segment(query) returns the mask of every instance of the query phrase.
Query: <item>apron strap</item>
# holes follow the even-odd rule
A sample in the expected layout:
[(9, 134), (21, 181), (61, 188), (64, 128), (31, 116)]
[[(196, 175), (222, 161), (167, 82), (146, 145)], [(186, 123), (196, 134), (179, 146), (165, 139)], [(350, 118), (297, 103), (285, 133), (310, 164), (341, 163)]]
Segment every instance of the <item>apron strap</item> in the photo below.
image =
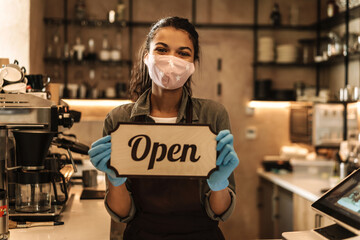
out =
[(187, 102), (186, 111), (186, 122), (187, 124), (191, 124), (192, 123), (193, 107), (191, 98), (189, 95), (189, 98)]

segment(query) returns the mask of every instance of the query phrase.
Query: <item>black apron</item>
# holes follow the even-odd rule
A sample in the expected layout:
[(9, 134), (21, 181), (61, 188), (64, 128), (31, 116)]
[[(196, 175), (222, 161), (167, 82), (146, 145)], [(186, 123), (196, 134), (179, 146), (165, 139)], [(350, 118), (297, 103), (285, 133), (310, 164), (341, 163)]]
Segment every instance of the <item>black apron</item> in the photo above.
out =
[[(224, 240), (224, 236), (218, 226), (218, 222), (210, 219), (201, 203), (200, 180), (196, 179), (155, 178), (128, 178), (128, 183), (131, 189), (136, 208), (136, 213), (133, 220), (128, 223), (124, 232), (124, 240), (156, 240), (160, 239), (173, 240)], [(190, 97), (186, 107), (186, 123), (192, 124), (192, 103)], [(143, 119), (138, 118), (134, 120), (142, 123)]]

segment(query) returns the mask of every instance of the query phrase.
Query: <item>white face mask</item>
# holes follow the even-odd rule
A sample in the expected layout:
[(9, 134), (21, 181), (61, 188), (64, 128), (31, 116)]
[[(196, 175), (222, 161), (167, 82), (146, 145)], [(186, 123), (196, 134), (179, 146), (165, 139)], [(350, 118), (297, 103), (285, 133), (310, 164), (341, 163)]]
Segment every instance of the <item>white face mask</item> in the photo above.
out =
[(144, 58), (144, 63), (147, 65), (150, 77), (155, 84), (163, 88), (171, 90), (179, 88), (183, 86), (191, 75), (193, 74), (195, 70), (194, 63), (189, 62), (171, 55), (157, 55), (149, 54)]

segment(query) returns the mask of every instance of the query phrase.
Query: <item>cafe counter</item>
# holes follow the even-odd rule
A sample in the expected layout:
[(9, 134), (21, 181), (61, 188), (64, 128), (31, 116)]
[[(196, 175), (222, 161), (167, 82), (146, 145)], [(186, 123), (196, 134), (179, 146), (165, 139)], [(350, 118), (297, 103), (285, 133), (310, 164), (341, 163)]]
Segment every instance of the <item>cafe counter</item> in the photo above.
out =
[(328, 179), (323, 179), (319, 177), (316, 177), (293, 174), (294, 173), (278, 174), (264, 171), (264, 169), (260, 168), (257, 171), (258, 175), (263, 178), (293, 193), (298, 195), (307, 200), (311, 202), (315, 202), (323, 194), (323, 190), (330, 188), (330, 183)]
[[(10, 240), (22, 240), (26, 239), (37, 240), (43, 240), (45, 239), (50, 240), (85, 239), (89, 240), (110, 239), (110, 217), (105, 208), (103, 199), (80, 200), (80, 198), (83, 188), (81, 184), (74, 184), (71, 188), (68, 201), (65, 209), (58, 220), (64, 222), (64, 225), (52, 226), (45, 226), (26, 228), (22, 228), (10, 229)], [(99, 184), (96, 190), (105, 190), (105, 179), (104, 175), (99, 175), (98, 180)]]

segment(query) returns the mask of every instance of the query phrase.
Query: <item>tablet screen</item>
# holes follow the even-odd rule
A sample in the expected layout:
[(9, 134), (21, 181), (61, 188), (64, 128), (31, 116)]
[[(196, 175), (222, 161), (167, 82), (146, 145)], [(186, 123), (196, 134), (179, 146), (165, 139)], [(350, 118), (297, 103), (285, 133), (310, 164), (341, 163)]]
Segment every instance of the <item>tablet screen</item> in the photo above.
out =
[(334, 218), (335, 221), (338, 221), (344, 224), (352, 227), (360, 231), (360, 168), (351, 174), (337, 185), (325, 194), (318, 200), (312, 204), (312, 207)]

